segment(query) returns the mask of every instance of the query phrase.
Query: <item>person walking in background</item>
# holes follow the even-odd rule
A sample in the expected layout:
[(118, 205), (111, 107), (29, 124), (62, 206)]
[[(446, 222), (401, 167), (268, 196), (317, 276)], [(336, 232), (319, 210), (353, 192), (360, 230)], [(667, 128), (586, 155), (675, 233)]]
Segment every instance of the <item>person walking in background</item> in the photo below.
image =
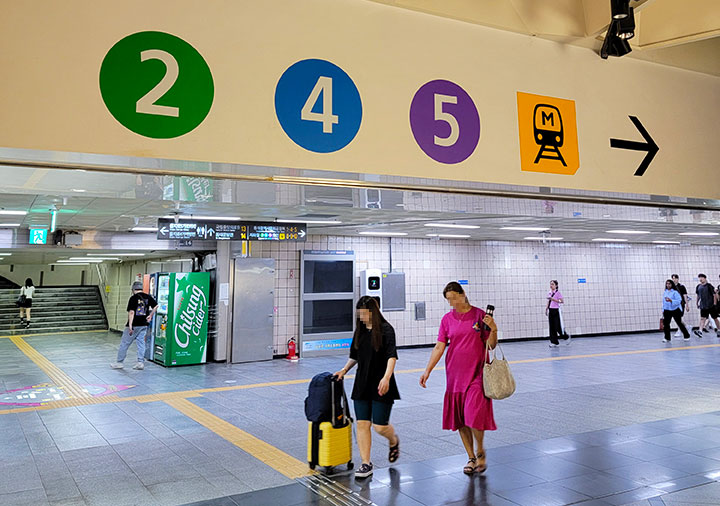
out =
[(564, 343), (570, 345), (570, 337), (564, 331), (560, 312), (561, 304), (564, 304), (564, 299), (562, 295), (559, 291), (559, 285), (557, 280), (551, 280), (550, 285), (550, 290), (547, 296), (547, 304), (545, 313), (549, 320), (550, 347), (555, 347), (559, 346), (559, 337), (563, 335)]
[(397, 359), (396, 342), (394, 328), (384, 319), (377, 302), (372, 296), (362, 296), (356, 304), (357, 316), (356, 328), (350, 350), (350, 356), (344, 368), (334, 374), (341, 380), (356, 363), (358, 368), (351, 397), (354, 402), (355, 413), (357, 421), (357, 439), (362, 461), (360, 468), (355, 473), (356, 478), (367, 478), (373, 474), (373, 465), (371, 461), (372, 426), (376, 432), (388, 440), (389, 446), (388, 461), (394, 463), (400, 457), (399, 439), (389, 420), (394, 401), (400, 398), (394, 375), (394, 370)]
[[(672, 274), (671, 279), (675, 285), (677, 290), (681, 297), (681, 310), (683, 317), (690, 307), (688, 303), (689, 301), (688, 293), (686, 287), (680, 283), (679, 276), (678, 274)], [(680, 337), (681, 333), (679, 328), (674, 337)]]
[(677, 324), (679, 329), (682, 333), (683, 337), (686, 341), (690, 339), (690, 335), (682, 320), (683, 313), (681, 307), (682, 298), (674, 282), (669, 278), (665, 284), (665, 290), (663, 296), (663, 320), (664, 342), (668, 343), (671, 341), (670, 330), (671, 322), (673, 318)]
[(706, 275), (701, 273), (697, 276), (700, 282), (696, 288), (697, 306), (700, 310), (701, 317), (698, 329), (694, 333), (700, 338), (702, 338), (702, 331), (705, 327), (708, 317), (712, 318), (717, 328), (717, 334), (720, 338), (720, 321), (718, 321), (717, 302), (717, 295), (712, 284), (708, 283)]
[(137, 362), (132, 369), (140, 370), (144, 369), (145, 353), (145, 337), (148, 330), (148, 324), (152, 319), (158, 307), (157, 303), (153, 297), (143, 292), (143, 284), (140, 282), (135, 282), (132, 286), (132, 290), (133, 294), (130, 298), (127, 305), (128, 317), (128, 321), (122, 335), (121, 341), (117, 356), (117, 361), (109, 366), (114, 369), (124, 369), (123, 361), (126, 357), (127, 352), (134, 339), (137, 341)]
[(18, 301), (19, 311), (19, 317), (21, 321), (21, 324), (28, 328), (31, 322), (31, 314), (32, 302), (35, 290), (35, 288), (31, 278), (27, 278), (20, 290), (20, 300)]
[(492, 400), (484, 396), (483, 383), (483, 368), (486, 357), (486, 345), (493, 350), (497, 344), (497, 326), (493, 318), (482, 310), (471, 305), (461, 285), (456, 282), (450, 282), (443, 291), (443, 295), (453, 309), (443, 316), (440, 327), (438, 341), (433, 350), (426, 368), (420, 379), (420, 385), (425, 388), (430, 375), (447, 348), (446, 362), (446, 391), (444, 399), (442, 428), (446, 430), (458, 431), (469, 459), (462, 471), (468, 475), (486, 470), (487, 465), (484, 447), (484, 431), (497, 429), (494, 418)]

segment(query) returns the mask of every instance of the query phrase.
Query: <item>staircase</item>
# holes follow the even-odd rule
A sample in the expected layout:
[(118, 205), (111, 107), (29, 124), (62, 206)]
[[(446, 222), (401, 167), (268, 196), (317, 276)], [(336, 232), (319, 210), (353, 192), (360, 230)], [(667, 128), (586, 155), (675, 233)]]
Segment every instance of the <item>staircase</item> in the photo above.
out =
[(20, 310), (14, 305), (19, 295), (19, 289), (0, 289), (0, 336), (5, 335), (32, 334), (77, 331), (106, 330), (108, 327), (98, 288), (93, 286), (81, 286), (79, 287), (62, 287), (52, 288), (40, 287), (36, 288), (33, 299), (33, 306), (31, 312), (31, 325), (28, 329), (22, 325), (18, 316)]

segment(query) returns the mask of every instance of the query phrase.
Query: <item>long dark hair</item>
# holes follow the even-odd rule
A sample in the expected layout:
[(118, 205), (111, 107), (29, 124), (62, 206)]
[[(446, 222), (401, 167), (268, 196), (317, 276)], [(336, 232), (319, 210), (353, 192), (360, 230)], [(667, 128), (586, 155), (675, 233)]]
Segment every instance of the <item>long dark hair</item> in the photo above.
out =
[[(374, 350), (379, 351), (382, 346), (382, 324), (387, 323), (381, 312), (380, 308), (376, 299), (370, 296), (363, 296), (358, 301), (356, 305), (356, 309), (362, 309), (369, 310), (371, 314), (371, 322), (372, 326), (371, 333), (371, 343)], [(365, 323), (356, 316), (356, 327), (352, 345), (355, 349), (359, 349), (361, 336), (367, 329)]]
[(447, 292), (453, 292), (457, 293), (461, 295), (465, 295), (466, 303), (469, 304), (469, 300), (461, 284), (455, 281), (452, 281), (447, 284), (443, 290), (443, 298), (447, 298)]
[(668, 279), (667, 281), (666, 279), (666, 283), (665, 286), (667, 290), (667, 283), (669, 282), (671, 285), (671, 290), (676, 290), (677, 292), (677, 287), (676, 285), (672, 279)]
[(34, 286), (31, 278), (27, 278), (25, 282), (25, 287), (32, 287)]

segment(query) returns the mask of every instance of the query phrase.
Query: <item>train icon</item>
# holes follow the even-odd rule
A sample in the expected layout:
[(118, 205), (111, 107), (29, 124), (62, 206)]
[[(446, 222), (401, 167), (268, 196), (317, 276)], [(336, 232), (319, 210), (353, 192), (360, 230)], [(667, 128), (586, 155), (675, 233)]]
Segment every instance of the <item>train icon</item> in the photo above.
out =
[(533, 113), (533, 129), (534, 141), (540, 148), (533, 163), (536, 164), (542, 159), (559, 160), (563, 166), (568, 167), (561, 153), (559, 148), (563, 146), (564, 138), (563, 119), (557, 106), (546, 104), (536, 104)]

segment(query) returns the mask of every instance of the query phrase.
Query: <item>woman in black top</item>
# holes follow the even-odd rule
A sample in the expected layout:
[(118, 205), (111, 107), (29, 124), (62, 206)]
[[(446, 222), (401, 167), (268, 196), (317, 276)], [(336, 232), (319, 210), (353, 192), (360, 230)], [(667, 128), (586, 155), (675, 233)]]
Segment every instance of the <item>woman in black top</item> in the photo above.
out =
[(375, 299), (364, 295), (357, 303), (357, 321), (349, 358), (344, 368), (334, 374), (339, 378), (343, 378), (353, 366), (358, 365), (352, 394), (357, 422), (357, 437), (363, 465), (356, 471), (356, 478), (366, 478), (373, 474), (373, 466), (370, 461), (372, 437), (371, 432), (371, 424), (376, 432), (387, 439), (390, 446), (388, 460), (392, 463), (399, 458), (399, 440), (392, 425), (388, 424), (393, 402), (400, 398), (395, 379), (393, 374), (397, 358), (394, 328), (385, 320)]

